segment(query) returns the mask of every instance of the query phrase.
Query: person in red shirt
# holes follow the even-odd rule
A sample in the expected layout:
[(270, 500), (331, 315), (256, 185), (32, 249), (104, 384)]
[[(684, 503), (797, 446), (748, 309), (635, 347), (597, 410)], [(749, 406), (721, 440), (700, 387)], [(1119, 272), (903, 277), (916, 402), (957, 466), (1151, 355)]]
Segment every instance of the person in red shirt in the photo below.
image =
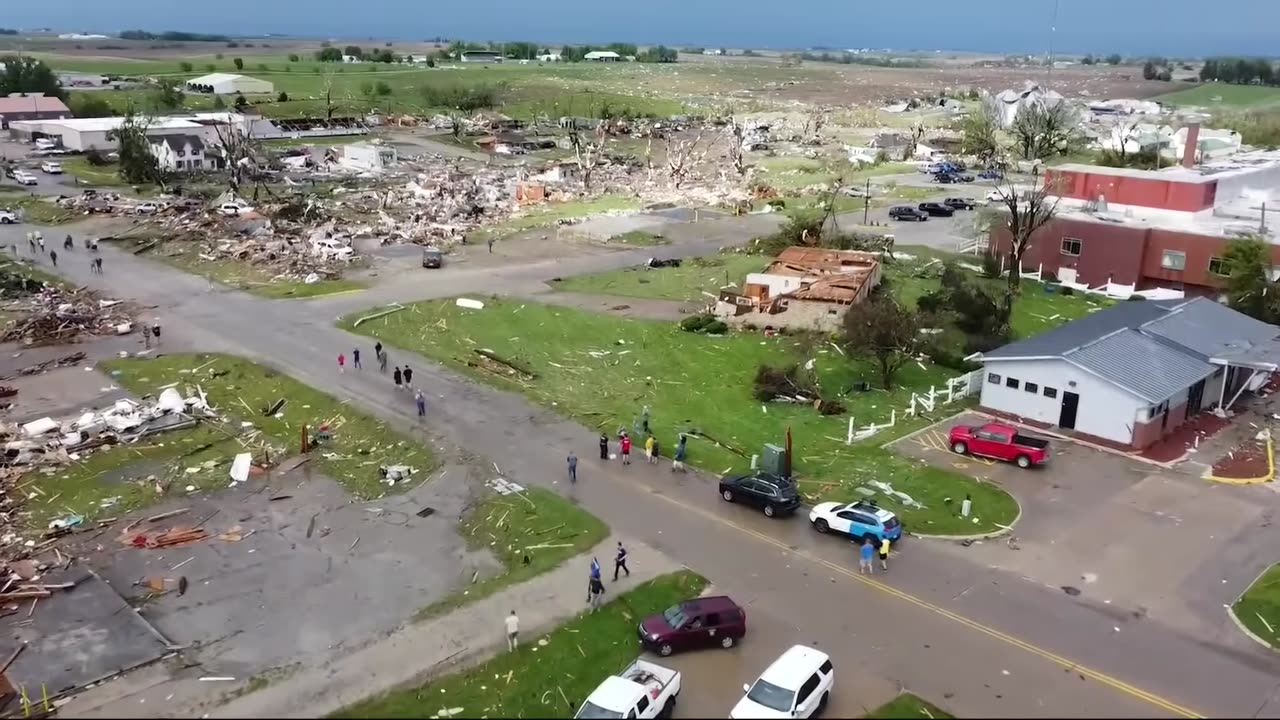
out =
[(629, 458), (631, 447), (631, 438), (625, 433), (623, 433), (620, 438), (620, 451), (622, 462), (625, 465), (631, 464)]

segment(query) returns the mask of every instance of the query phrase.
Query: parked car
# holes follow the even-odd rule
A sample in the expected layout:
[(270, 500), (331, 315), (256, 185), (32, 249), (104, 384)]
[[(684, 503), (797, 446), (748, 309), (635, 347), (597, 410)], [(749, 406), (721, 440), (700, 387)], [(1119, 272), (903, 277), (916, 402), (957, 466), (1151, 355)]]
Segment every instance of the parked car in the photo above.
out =
[(932, 182), (942, 184), (951, 184), (956, 182), (952, 173), (944, 172), (939, 172), (933, 176)]
[(860, 541), (870, 539), (877, 543), (886, 538), (895, 543), (901, 538), (903, 527), (896, 514), (868, 501), (859, 501), (852, 503), (825, 502), (817, 505), (810, 512), (809, 519), (816, 531), (824, 534), (833, 532), (843, 534)]
[(22, 170), (18, 170), (13, 173), (12, 177), (18, 184), (26, 186), (33, 186), (38, 184), (38, 179), (32, 174)]
[(17, 215), (13, 210), (6, 208), (0, 208), (0, 224), (14, 224), (19, 222), (19, 219)]
[(443, 252), (437, 248), (433, 247), (428, 247), (423, 249), (422, 260), (422, 267), (433, 269), (442, 267), (443, 261)]
[(671, 717), (681, 686), (681, 673), (638, 658), (619, 674), (606, 678), (586, 699), (574, 717), (583, 719), (630, 718), (642, 719)]
[(1004, 203), (1005, 199), (1005, 193), (997, 188), (988, 192), (985, 197), (988, 204), (999, 203)]
[(917, 209), (931, 216), (951, 217), (954, 213), (954, 210), (944, 204), (933, 202), (920, 203)]
[(725, 475), (720, 479), (719, 490), (721, 497), (727, 502), (739, 502), (760, 508), (767, 517), (795, 512), (801, 502), (796, 486), (791, 480), (767, 473), (758, 472), (750, 475)]
[(975, 177), (971, 174), (957, 171), (952, 173), (952, 182), (967, 183), (971, 183), (975, 181)]
[(159, 205), (153, 202), (145, 202), (138, 205), (134, 208), (135, 213), (140, 214), (154, 214), (158, 212), (160, 208)]
[(685, 601), (672, 606), (663, 612), (646, 618), (638, 624), (638, 633), (641, 643), (645, 648), (665, 657), (675, 652), (692, 649), (713, 647), (730, 648), (745, 635), (746, 629), (745, 611), (727, 596), (711, 596)]
[(821, 713), (827, 705), (834, 685), (834, 669), (828, 654), (806, 646), (796, 645), (789, 649), (765, 670), (753, 685), (743, 685), (745, 695), (728, 714), (734, 720), (750, 718), (808, 718)]
[(978, 178), (986, 180), (993, 180), (998, 181), (1003, 179), (1003, 173), (999, 170), (989, 168), (978, 173)]
[(889, 211), (889, 218), (897, 220), (901, 220), (924, 221), (929, 219), (929, 214), (916, 208), (908, 206), (894, 206)]
[(35, 147), (39, 150), (43, 151), (55, 149), (57, 146), (57, 142), (47, 138), (39, 138), (35, 140)]
[(63, 168), (60, 163), (53, 161), (44, 161), (39, 166), (42, 172), (49, 174), (63, 174)]
[(956, 426), (951, 428), (949, 438), (951, 449), (958, 454), (971, 454), (1015, 463), (1022, 468), (1028, 468), (1046, 463), (1049, 457), (1049, 440), (1021, 434), (1014, 426), (998, 423), (989, 423), (981, 426)]
[(955, 210), (973, 210), (976, 206), (976, 202), (971, 198), (946, 198), (942, 204)]

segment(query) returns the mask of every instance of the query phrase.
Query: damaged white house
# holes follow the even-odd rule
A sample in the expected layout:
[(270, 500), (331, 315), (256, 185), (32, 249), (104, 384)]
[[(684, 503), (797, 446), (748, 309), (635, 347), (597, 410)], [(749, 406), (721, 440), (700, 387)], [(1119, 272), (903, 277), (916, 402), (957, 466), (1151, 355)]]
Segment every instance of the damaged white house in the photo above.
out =
[(396, 164), (398, 160), (398, 155), (395, 147), (386, 145), (377, 145), (370, 143), (353, 143), (343, 147), (339, 164), (346, 168), (354, 170), (372, 172), (381, 172)]
[(993, 97), (995, 107), (1002, 127), (1007, 128), (1011, 127), (1021, 111), (1027, 108), (1037, 105), (1044, 108), (1054, 107), (1065, 100), (1063, 96), (1055, 91), (1042, 89), (1037, 83), (1027, 80), (1022, 90), (1007, 89), (1000, 92)]

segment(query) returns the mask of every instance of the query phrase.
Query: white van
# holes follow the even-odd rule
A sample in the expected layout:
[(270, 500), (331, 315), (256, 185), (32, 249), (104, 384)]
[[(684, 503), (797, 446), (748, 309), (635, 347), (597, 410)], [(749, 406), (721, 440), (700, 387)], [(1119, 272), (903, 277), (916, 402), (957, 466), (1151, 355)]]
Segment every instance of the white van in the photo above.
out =
[(765, 670), (753, 685), (743, 685), (745, 695), (730, 712), (729, 717), (735, 720), (754, 718), (809, 718), (822, 712), (828, 703), (834, 682), (833, 666), (827, 654), (806, 646), (794, 645)]

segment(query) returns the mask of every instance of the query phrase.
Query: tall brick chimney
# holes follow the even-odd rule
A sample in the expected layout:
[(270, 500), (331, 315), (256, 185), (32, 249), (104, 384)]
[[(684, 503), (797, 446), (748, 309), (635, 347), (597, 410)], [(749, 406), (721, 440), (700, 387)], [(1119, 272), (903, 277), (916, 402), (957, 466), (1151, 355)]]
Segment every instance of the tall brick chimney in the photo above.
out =
[(1183, 154), (1181, 160), (1181, 165), (1185, 168), (1193, 168), (1195, 164), (1198, 147), (1198, 139), (1200, 128), (1200, 123), (1192, 123), (1186, 126), (1187, 131)]

